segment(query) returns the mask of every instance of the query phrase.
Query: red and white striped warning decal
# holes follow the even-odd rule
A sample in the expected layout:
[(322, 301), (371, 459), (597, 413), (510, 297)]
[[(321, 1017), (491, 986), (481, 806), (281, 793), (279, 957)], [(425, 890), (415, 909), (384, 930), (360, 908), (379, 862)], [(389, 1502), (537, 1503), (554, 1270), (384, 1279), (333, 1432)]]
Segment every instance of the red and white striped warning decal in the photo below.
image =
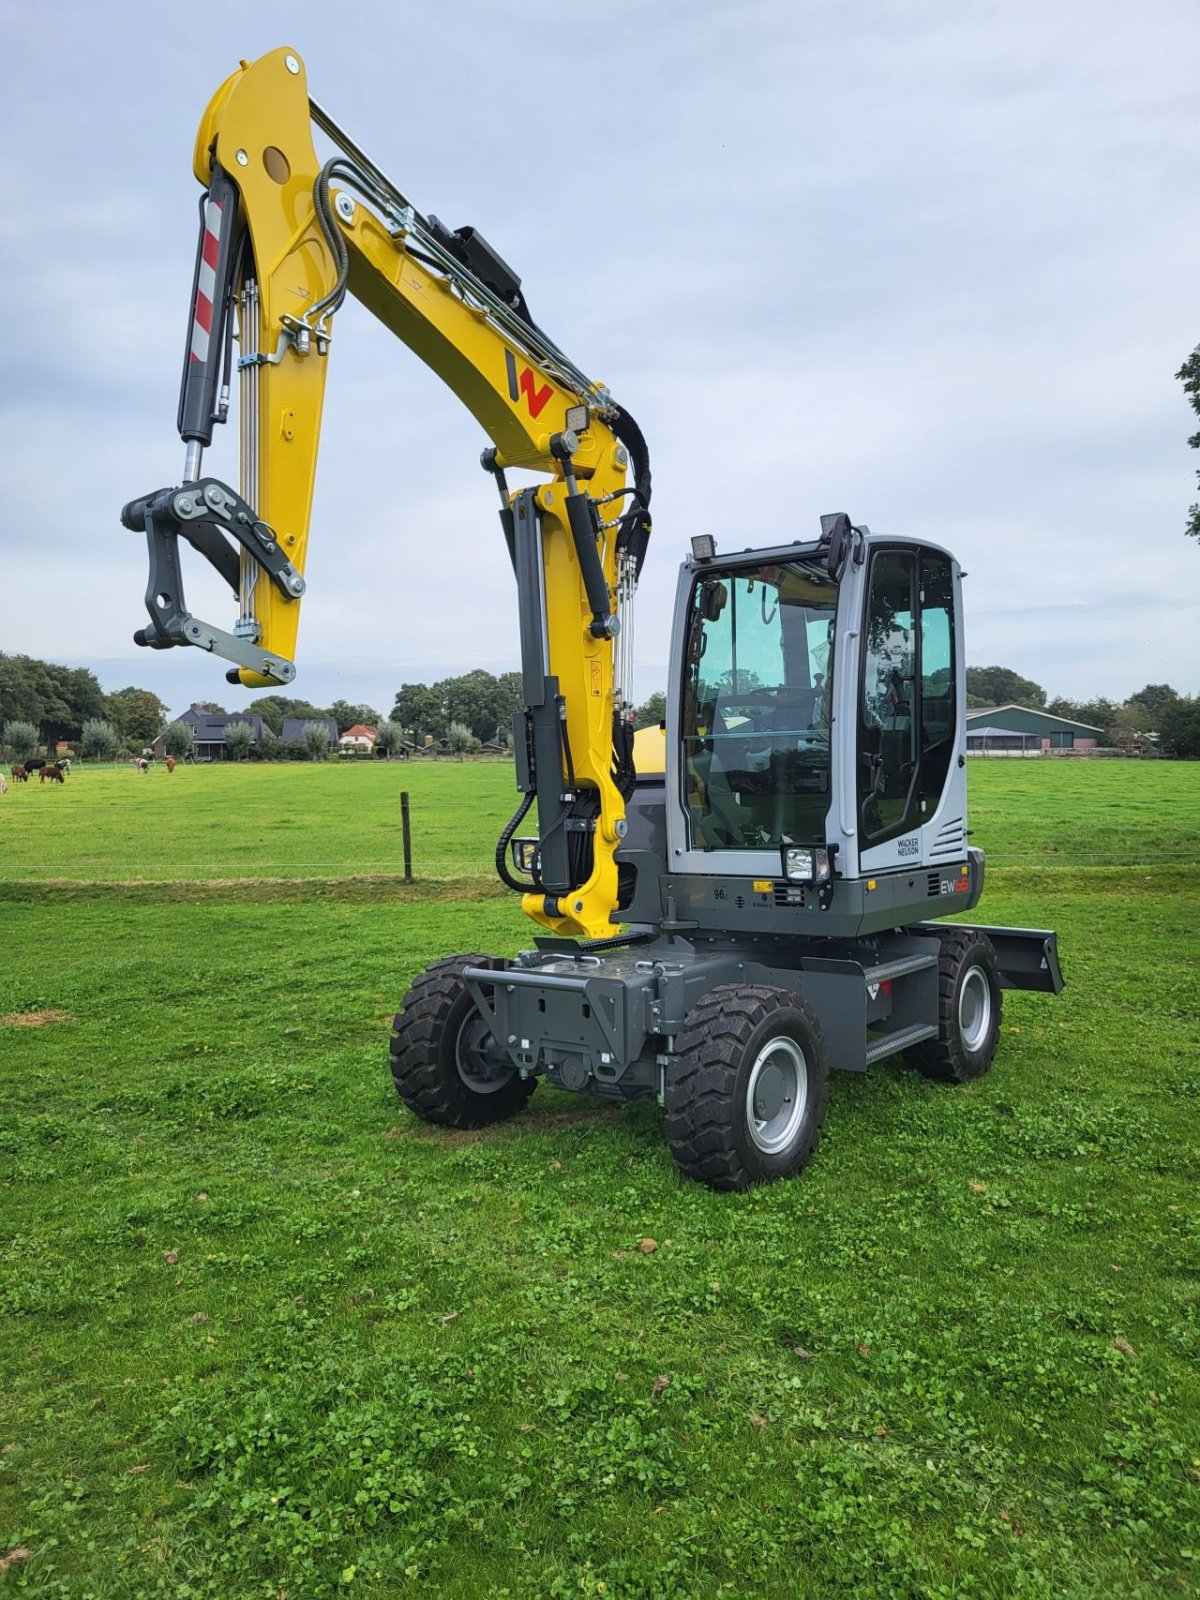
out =
[(209, 200), (206, 205), (204, 227), (201, 243), (200, 258), (189, 361), (202, 363), (207, 360), (212, 326), (217, 264), (219, 255), (222, 206), (214, 200)]

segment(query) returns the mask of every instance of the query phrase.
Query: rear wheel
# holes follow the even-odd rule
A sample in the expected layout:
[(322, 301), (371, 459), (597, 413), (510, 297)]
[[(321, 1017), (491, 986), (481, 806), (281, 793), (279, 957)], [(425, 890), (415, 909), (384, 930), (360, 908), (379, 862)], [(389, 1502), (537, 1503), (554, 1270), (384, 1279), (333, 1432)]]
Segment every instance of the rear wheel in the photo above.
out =
[(1002, 1010), (1002, 994), (998, 962), (991, 940), (976, 930), (947, 928), (942, 932), (938, 972), (938, 1036), (905, 1052), (906, 1058), (926, 1076), (939, 1081), (961, 1084), (983, 1076), (992, 1063), (999, 1038)]
[(458, 1128), (479, 1128), (505, 1119), (522, 1109), (536, 1087), (536, 1079), (522, 1079), (494, 1038), (488, 1022), (473, 1003), (462, 976), (465, 967), (491, 964), (489, 956), (464, 954), (436, 961), (415, 981), (395, 1019), (391, 1043), (391, 1068), (397, 1092), (406, 1105), (426, 1122)]
[(819, 1141), (827, 1100), (827, 1063), (819, 1023), (810, 1006), (786, 990), (756, 985), (725, 985), (716, 988), (687, 1016), (665, 1084), (666, 1133), (672, 1154), (684, 1174), (718, 1190), (744, 1190), (761, 1183), (796, 1175), (811, 1161)]

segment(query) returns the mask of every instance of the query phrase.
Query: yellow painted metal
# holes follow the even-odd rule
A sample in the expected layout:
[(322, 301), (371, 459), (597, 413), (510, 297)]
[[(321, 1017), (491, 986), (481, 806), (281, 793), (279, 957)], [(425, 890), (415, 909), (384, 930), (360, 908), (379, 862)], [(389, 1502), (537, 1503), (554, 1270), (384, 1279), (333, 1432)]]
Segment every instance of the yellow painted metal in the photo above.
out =
[[(442, 379), (470, 410), (498, 449), (501, 465), (543, 471), (549, 480), (537, 491), (542, 523), (550, 673), (559, 678), (578, 788), (595, 788), (600, 804), (592, 874), (586, 883), (548, 912), (541, 895), (524, 896), (524, 910), (556, 934), (609, 934), (618, 899), (615, 854), (624, 804), (611, 779), (614, 646), (610, 639), (596, 639), (567, 517), (562, 467), (549, 453), (550, 436), (565, 429), (567, 409), (589, 401), (539, 368), (481, 311), (466, 304), (448, 281), (419, 261), (355, 195), (352, 218), (338, 218), (350, 253), (349, 290)], [(313, 187), (320, 169), (313, 142), (305, 71), (298, 53), (284, 47), (240, 68), (215, 93), (200, 124), (195, 151), (195, 174), (207, 187), (212, 153), (239, 188), (251, 235), (261, 301), (256, 351), (275, 353), (284, 317), (298, 318), (335, 285), (336, 270), (314, 214)], [(328, 357), (314, 339), (309, 355), (288, 347), (279, 365), (262, 365), (258, 468), (258, 513), (275, 529), (296, 569), (304, 571)], [(580, 488), (596, 500), (626, 485), (625, 453), (606, 422), (593, 411), (573, 462)], [(260, 577), (254, 592), (263, 648), (293, 659), (301, 607)], [(611, 593), (615, 588), (615, 530), (605, 532), (599, 554)], [(278, 687), (272, 681), (242, 669), (243, 684)], [(510, 393), (510, 362), (516, 362), (518, 398)], [(247, 330), (242, 340), (244, 356), (255, 330)]]
[[(294, 51), (279, 49), (244, 67), (223, 84), (208, 106), (198, 134), (195, 154), (197, 177), (207, 186), (212, 155), (238, 186), (251, 237), (260, 299), (259, 328), (242, 330), (240, 354), (275, 353), (283, 315), (297, 317), (333, 285), (335, 268), (315, 218), (312, 190), (320, 166), (314, 149), (304, 69)], [(327, 361), (315, 354), (303, 358), (290, 350), (278, 365), (264, 364), (259, 368), (258, 487), (256, 511), (274, 529), (290, 561), (302, 574), (305, 565)], [(254, 613), (261, 626), (260, 642), (267, 649), (290, 660), (295, 657), (300, 607), (261, 576), (255, 588)], [(278, 681), (244, 669), (239, 675), (246, 686), (279, 688)], [(298, 64), (296, 73), (288, 69), (289, 58)]]
[(634, 740), (634, 761), (637, 772), (642, 775), (665, 774), (666, 737), (665, 731), (661, 725), (656, 724), (636, 731)]

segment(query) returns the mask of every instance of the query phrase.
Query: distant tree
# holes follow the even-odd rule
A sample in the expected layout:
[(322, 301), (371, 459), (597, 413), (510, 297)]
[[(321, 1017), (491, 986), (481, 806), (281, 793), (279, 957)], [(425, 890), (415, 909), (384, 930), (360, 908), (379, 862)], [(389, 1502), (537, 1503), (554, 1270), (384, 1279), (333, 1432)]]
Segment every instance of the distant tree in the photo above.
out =
[(518, 671), (511, 671), (497, 675), (497, 682), (501, 713), (500, 719), (511, 725), (514, 717), (524, 708), (525, 700), (522, 674)]
[(246, 711), (251, 714), (257, 714), (265, 725), (278, 737), (281, 733), (285, 715), (292, 715), (288, 709), (293, 702), (285, 697), (276, 695), (269, 695), (256, 698), (247, 704)]
[(1162, 754), (1191, 759), (1200, 759), (1200, 697), (1178, 697), (1166, 707), (1159, 726), (1159, 748)]
[(202, 702), (193, 702), (191, 708), (193, 710), (213, 714), (226, 715), (226, 708), (219, 704), (209, 701)]
[(4, 744), (13, 760), (20, 763), (36, 753), (40, 742), (39, 729), (31, 722), (24, 719), (13, 719), (4, 724)]
[(105, 697), (94, 674), (85, 668), (71, 668), (26, 656), (0, 654), (0, 719), (28, 721), (37, 726), (49, 746), (61, 739), (78, 739), (85, 719), (106, 717)]
[(246, 707), (247, 712), (257, 714), (262, 718), (264, 724), (277, 737), (281, 736), (284, 719), (315, 719), (332, 715), (330, 711), (316, 706), (306, 700), (277, 695), (269, 695), (254, 699)]
[(376, 730), (378, 738), (377, 748), (385, 749), (389, 754), (394, 754), (403, 741), (403, 733), (398, 723), (394, 721), (385, 719), (376, 724)]
[(109, 720), (116, 726), (123, 740), (137, 746), (149, 744), (157, 737), (162, 728), (167, 709), (165, 703), (151, 691), (131, 686), (108, 695), (105, 702)]
[(81, 734), (81, 752), (84, 757), (101, 760), (112, 760), (116, 756), (120, 742), (120, 734), (111, 722), (99, 719), (89, 719), (83, 723)]
[(1023, 677), (1011, 669), (991, 665), (990, 667), (967, 667), (966, 672), (966, 683), (969, 705), (973, 700), (976, 705), (995, 705), (1014, 704), (1040, 708), (1046, 705), (1046, 692), (1039, 684)]
[(61, 696), (67, 707), (66, 714), (58, 717), (47, 713), (41, 720), (42, 731), (48, 747), (59, 740), (80, 738), (85, 719), (106, 719), (106, 700), (97, 678), (89, 669), (51, 666), (49, 670), (60, 686)]
[(192, 730), (186, 723), (176, 720), (167, 724), (161, 733), (166, 754), (178, 760), (184, 758), (191, 750), (193, 738)]
[(327, 725), (321, 721), (310, 720), (304, 723), (302, 734), (305, 747), (312, 759), (321, 761), (329, 752), (329, 735)]
[(328, 714), (336, 720), (339, 734), (343, 733), (349, 728), (358, 724), (376, 727), (380, 719), (379, 714), (374, 708), (365, 704), (353, 704), (343, 699), (338, 699), (331, 704)]
[[(1197, 346), (1175, 375), (1182, 384), (1193, 410), (1200, 414), (1200, 346)], [(1200, 502), (1191, 506), (1185, 531), (1187, 535), (1200, 539)], [(1188, 443), (1191, 448), (1200, 448), (1200, 430), (1189, 437)]]
[(447, 730), (447, 719), (440, 696), (425, 684), (404, 684), (397, 693), (390, 719), (401, 727), (405, 736), (415, 742), (423, 742), (425, 735), (430, 734), (436, 739), (444, 738)]
[(259, 715), (264, 723), (277, 737), (281, 735), (284, 719), (296, 718), (321, 717), (328, 714), (325, 710), (315, 707), (309, 701), (277, 695), (266, 695), (249, 702), (246, 708), (247, 712)]
[(468, 727), (474, 736), (482, 740), (490, 738), (499, 724), (508, 720), (509, 707), (498, 679), (484, 669), (475, 669), (460, 676), (443, 680), (434, 686), (434, 691), (439, 695), (448, 723), (459, 722)]
[(658, 725), (666, 720), (666, 696), (662, 691), (655, 691), (647, 699), (635, 712), (635, 727), (639, 729)]
[(35, 662), (31, 658), (0, 653), (0, 717), (5, 721), (27, 721), (37, 725), (42, 711), (42, 698), (34, 681), (32, 668), (39, 668), (44, 664)]
[(1126, 706), (1120, 705), (1105, 697), (1098, 697), (1088, 701), (1077, 701), (1057, 696), (1044, 708), (1051, 714), (1098, 729), (1100, 736), (1100, 743), (1104, 745), (1116, 745), (1128, 742), (1138, 730), (1136, 717), (1129, 712)]
[(450, 723), (446, 739), (448, 750), (460, 759), (477, 745), (477, 741), (470, 728), (466, 724), (455, 721)]
[(251, 723), (239, 720), (227, 724), (225, 730), (225, 744), (227, 753), (235, 760), (243, 760), (247, 758), (255, 740), (254, 728)]
[(420, 744), (427, 734), (437, 740), (445, 739), (451, 722), (463, 723), (480, 742), (494, 738), (498, 728), (511, 729), (515, 717), (524, 704), (522, 675), (514, 671), (495, 676), (483, 669), (474, 669), (468, 673), (440, 680), (432, 685), (404, 684), (397, 693), (390, 719), (399, 724), (405, 737)]
[(1181, 697), (1169, 684), (1147, 684), (1124, 703), (1136, 715), (1140, 714), (1152, 729), (1156, 729), (1159, 721), (1170, 706)]

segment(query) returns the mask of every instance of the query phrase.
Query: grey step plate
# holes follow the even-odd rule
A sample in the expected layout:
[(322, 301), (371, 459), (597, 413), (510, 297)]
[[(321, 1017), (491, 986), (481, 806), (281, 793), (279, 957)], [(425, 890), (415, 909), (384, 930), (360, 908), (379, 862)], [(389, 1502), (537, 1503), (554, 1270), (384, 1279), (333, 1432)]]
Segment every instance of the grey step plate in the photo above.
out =
[(889, 1055), (903, 1050), (937, 1035), (938, 1029), (936, 1025), (924, 1024), (917, 1024), (873, 1040), (867, 1046), (865, 1059), (868, 1066)]
[(930, 954), (903, 957), (868, 968), (864, 968), (864, 978), (867, 984), (871, 985), (904, 977), (937, 966), (938, 956)]

